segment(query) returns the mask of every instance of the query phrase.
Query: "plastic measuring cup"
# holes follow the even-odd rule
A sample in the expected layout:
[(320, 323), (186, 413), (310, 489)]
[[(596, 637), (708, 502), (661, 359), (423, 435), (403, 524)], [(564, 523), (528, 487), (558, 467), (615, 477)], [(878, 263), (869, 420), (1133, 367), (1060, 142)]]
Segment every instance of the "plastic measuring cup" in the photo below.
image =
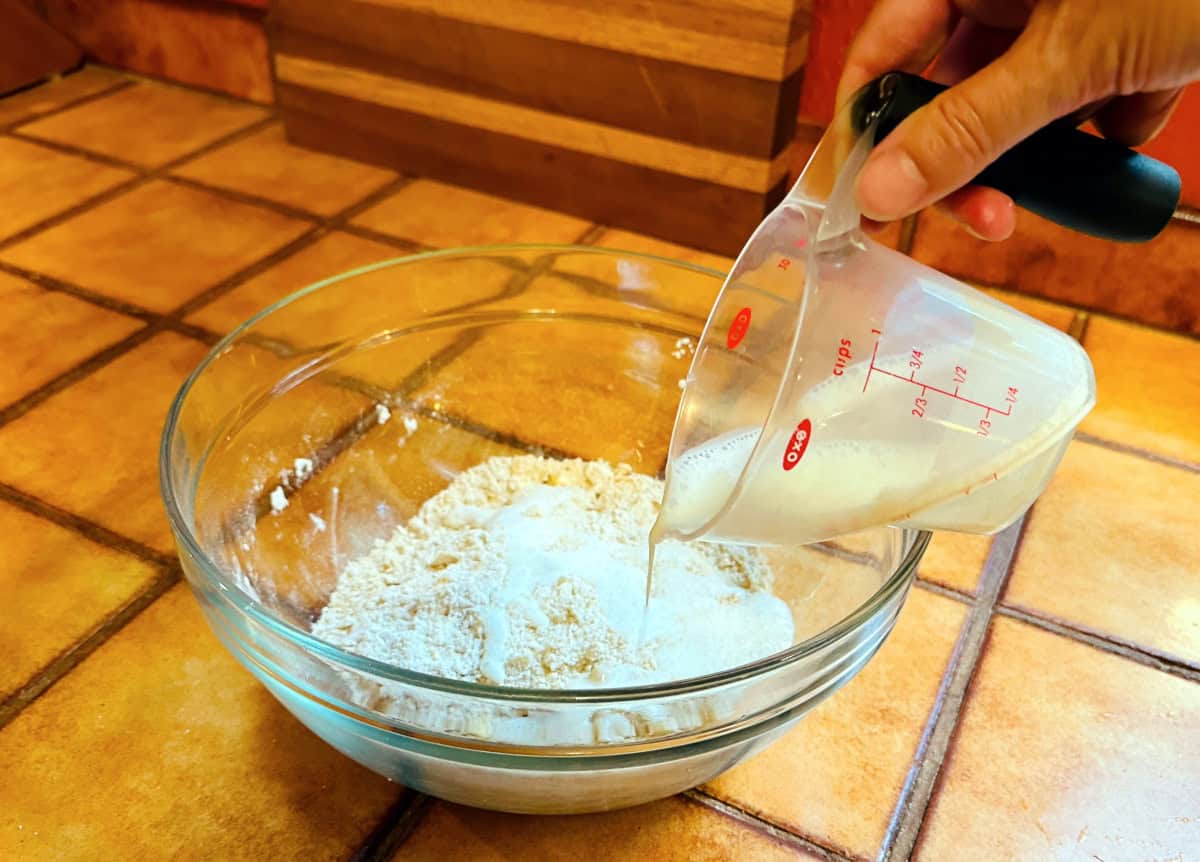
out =
[[(788, 198), (761, 224), (737, 260), (712, 311), (687, 378), (670, 448), (666, 496), (654, 535), (751, 544), (813, 543), (881, 524), (991, 534), (1014, 522), (1046, 487), (1076, 427), (1095, 402), (1095, 383), (1090, 361), (1075, 339), (862, 235), (852, 185), (880, 129), (879, 94), (888, 95), (884, 78), (869, 90), (877, 109), (864, 111), (862, 94), (838, 114)], [(1169, 181), (1157, 196), (1160, 203), (1171, 193)]]

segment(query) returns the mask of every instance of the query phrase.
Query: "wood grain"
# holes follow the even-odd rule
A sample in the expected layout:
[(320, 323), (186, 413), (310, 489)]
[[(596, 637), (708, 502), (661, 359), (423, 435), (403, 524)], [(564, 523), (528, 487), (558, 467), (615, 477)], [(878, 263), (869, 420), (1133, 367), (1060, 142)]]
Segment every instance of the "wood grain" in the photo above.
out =
[(798, 101), (802, 72), (796, 71), (780, 81), (741, 76), (720, 70), (628, 54), (509, 29), (488, 26), (355, 0), (331, 4), (322, 0), (288, 0), (274, 12), (271, 26), (274, 52), (350, 67), (652, 134), (718, 150), (763, 158), (779, 152), (793, 136), (797, 112), (786, 108)]
[(671, 170), (683, 176), (754, 192), (766, 192), (786, 174), (788, 165), (780, 158), (768, 160), (722, 153), (667, 139), (432, 86), (288, 55), (276, 56), (276, 82), (305, 87), (447, 121), (469, 116), (471, 126), (485, 131), (507, 135), (664, 171)]
[(290, 139), (323, 150), (482, 189), (712, 251), (730, 254), (784, 191), (797, 154), (797, 111), (809, 17), (807, 0), (618, 0), (600, 5), (561, 0), (347, 0), (336, 5), (317, 0), (278, 0), (269, 20), (278, 104)]
[[(782, 197), (786, 179), (764, 196), (597, 156), (280, 82), (276, 90), (285, 108), (287, 132), (294, 143), (383, 165), (403, 165), (410, 171), (612, 224), (727, 255), (735, 253), (766, 212), (767, 201)], [(341, 118), (336, 127), (327, 120), (331, 115)]]
[(482, 25), (520, 30), (560, 40), (616, 50), (629, 54), (674, 61), (777, 81), (802, 66), (806, 53), (810, 3), (761, 0), (658, 0), (651, 2), (615, 0), (601, 4), (583, 4), (564, 0), (368, 0), (383, 7), (415, 10)]

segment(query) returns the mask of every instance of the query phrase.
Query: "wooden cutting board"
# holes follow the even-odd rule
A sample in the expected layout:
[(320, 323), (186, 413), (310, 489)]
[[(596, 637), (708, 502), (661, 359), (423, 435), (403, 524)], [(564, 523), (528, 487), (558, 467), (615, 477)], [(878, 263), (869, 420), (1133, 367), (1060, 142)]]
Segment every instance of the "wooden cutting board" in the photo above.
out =
[(603, 3), (555, 0), (278, 0), (269, 18), (278, 102), (290, 139), (300, 144), (450, 181), (721, 253), (735, 253), (762, 215), (782, 197), (795, 157), (793, 141), (809, 21), (808, 0), (613, 0)]

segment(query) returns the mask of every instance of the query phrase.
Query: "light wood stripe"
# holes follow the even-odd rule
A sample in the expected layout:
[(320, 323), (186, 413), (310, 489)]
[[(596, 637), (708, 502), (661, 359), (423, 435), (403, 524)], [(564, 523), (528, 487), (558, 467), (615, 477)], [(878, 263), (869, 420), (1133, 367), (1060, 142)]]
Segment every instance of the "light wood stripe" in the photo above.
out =
[[(412, 10), (441, 17), (547, 37), (773, 81), (781, 80), (802, 66), (807, 56), (808, 26), (800, 27), (790, 44), (786, 40), (792, 15), (806, 15), (808, 4), (797, 4), (792, 0), (774, 0), (764, 3), (727, 3), (727, 12), (777, 20), (778, 43), (758, 41), (740, 36), (733, 27), (725, 33), (707, 32), (634, 15), (613, 14), (604, 2), (563, 4), (546, 0), (364, 0), (374, 5)], [(695, 14), (705, 15), (702, 6)]]
[(279, 81), (511, 136), (756, 193), (768, 192), (787, 172), (793, 149), (788, 147), (771, 161), (720, 152), (668, 139), (495, 100), (292, 55), (276, 55), (276, 74)]

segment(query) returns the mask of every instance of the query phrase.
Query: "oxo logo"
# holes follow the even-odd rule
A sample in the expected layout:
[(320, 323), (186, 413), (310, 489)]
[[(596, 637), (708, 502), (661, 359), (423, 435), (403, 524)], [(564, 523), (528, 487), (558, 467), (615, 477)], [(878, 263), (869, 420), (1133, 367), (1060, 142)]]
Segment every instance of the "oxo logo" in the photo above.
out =
[(790, 471), (796, 466), (804, 455), (811, 438), (811, 423), (810, 419), (804, 419), (798, 424), (789, 441), (783, 457), (782, 464), (784, 471)]
[(744, 307), (736, 315), (729, 328), (727, 335), (727, 347), (732, 350), (743, 340), (749, 327), (752, 315), (752, 311), (750, 307)]

